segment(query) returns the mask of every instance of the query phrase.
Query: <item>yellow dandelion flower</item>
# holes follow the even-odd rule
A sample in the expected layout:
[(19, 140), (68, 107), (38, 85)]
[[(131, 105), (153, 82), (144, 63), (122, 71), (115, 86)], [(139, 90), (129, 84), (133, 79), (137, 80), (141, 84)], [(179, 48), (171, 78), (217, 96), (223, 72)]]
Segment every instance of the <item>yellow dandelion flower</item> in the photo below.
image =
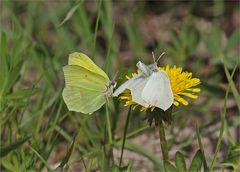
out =
[[(159, 69), (165, 71), (167, 74), (170, 80), (172, 90), (174, 98), (174, 102), (172, 103), (176, 106), (179, 106), (181, 102), (184, 106), (188, 105), (188, 101), (184, 98), (186, 97), (194, 99), (198, 98), (199, 97), (195, 94), (199, 92), (200, 92), (200, 88), (196, 88), (197, 85), (201, 83), (199, 78), (192, 78), (192, 73), (190, 72), (183, 71), (181, 67), (175, 67), (177, 66), (170, 67), (168, 65), (164, 67), (159, 67)], [(119, 96), (120, 100), (124, 100), (125, 102), (125, 106), (128, 106), (133, 105), (133, 109), (140, 105), (136, 103), (132, 100), (131, 92), (127, 89)], [(152, 112), (153, 111), (155, 107), (153, 106), (148, 107), (148, 108), (141, 106), (141, 111), (145, 111), (149, 108)], [(136, 73), (133, 73), (131, 77), (127, 76), (125, 78), (129, 80), (132, 77), (136, 75)]]

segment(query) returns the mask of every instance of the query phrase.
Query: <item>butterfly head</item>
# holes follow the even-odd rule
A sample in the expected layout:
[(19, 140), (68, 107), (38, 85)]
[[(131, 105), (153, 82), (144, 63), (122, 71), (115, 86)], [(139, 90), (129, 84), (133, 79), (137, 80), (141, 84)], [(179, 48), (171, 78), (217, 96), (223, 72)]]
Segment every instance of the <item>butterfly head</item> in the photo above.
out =
[(110, 81), (108, 86), (105, 87), (107, 87), (105, 92), (103, 93), (108, 97), (109, 97), (113, 94), (113, 90), (116, 86), (117, 83), (113, 80), (114, 81)]
[(109, 83), (109, 87), (114, 88), (115, 88), (117, 83), (115, 82), (117, 81), (112, 80), (114, 81), (110, 81)]
[(159, 70), (156, 62), (147, 66), (151, 71), (152, 72), (158, 72)]

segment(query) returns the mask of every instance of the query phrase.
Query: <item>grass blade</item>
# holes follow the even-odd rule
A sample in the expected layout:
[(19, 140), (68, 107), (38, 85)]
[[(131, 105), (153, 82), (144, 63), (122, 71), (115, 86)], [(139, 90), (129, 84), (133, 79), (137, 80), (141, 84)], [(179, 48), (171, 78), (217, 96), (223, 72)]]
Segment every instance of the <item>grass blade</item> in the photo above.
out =
[(58, 26), (59, 27), (69, 20), (78, 8), (80, 5), (80, 3), (78, 3), (78, 4), (71, 8), (64, 19)]
[(35, 149), (30, 145), (30, 149), (31, 149), (33, 153), (35, 153), (37, 157), (41, 160), (46, 167), (47, 167), (48, 171), (52, 172), (53, 171), (50, 166), (49, 166), (47, 162)]
[(226, 108), (227, 101), (228, 97), (229, 90), (229, 86), (228, 86), (225, 97), (224, 106), (223, 112), (221, 114), (221, 124), (220, 133), (218, 138), (217, 145), (215, 152), (213, 156), (213, 158), (210, 165), (210, 171), (212, 171), (214, 167), (214, 164), (216, 160), (217, 155), (220, 149), (223, 135), (224, 134), (225, 124)]
[(97, 43), (96, 45), (97, 37), (97, 33), (98, 31), (101, 12), (102, 0), (99, 0), (98, 3), (98, 8), (97, 12), (98, 10), (97, 14), (96, 25), (95, 26), (94, 33), (93, 48), (92, 59), (94, 60), (96, 53), (96, 49)]
[(63, 168), (66, 163), (68, 162), (73, 150), (75, 141), (75, 136), (70, 147), (65, 157), (62, 161), (60, 165), (58, 166), (61, 168)]
[(34, 89), (30, 89), (20, 90), (12, 93), (6, 96), (5, 99), (19, 99), (26, 98), (30, 97), (35, 94), (40, 90), (36, 88)]
[(19, 139), (12, 144), (7, 146), (3, 147), (0, 148), (0, 157), (4, 157), (5, 156), (12, 151), (16, 149), (27, 141), (32, 137), (30, 136), (29, 136)]
[[(240, 97), (236, 87), (232, 79), (232, 75), (231, 77), (230, 74), (228, 70), (225, 65), (226, 64), (222, 64), (224, 65), (224, 70), (228, 80), (230, 86), (233, 93), (233, 95), (237, 104), (238, 109), (240, 112)], [(238, 65), (237, 63), (236, 66), (235, 66), (233, 71), (235, 71)], [(233, 73), (234, 75), (234, 72)]]

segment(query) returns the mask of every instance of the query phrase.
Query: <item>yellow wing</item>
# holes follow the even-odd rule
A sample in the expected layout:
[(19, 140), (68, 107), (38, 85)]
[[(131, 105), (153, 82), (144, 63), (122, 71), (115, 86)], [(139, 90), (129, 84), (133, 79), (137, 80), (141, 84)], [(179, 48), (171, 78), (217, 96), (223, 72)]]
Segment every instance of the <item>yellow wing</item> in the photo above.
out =
[(109, 79), (105, 72), (100, 68), (86, 55), (82, 53), (76, 52), (75, 52), (69, 55), (69, 59), (68, 64), (71, 65), (75, 65), (80, 66), (94, 73), (96, 73), (104, 77), (105, 78), (107, 78), (109, 82)]
[(103, 106), (104, 103), (105, 105), (106, 100), (104, 95), (99, 93), (100, 92), (95, 92), (84, 88), (78, 87), (73, 87), (67, 86), (69, 87), (65, 87), (63, 91), (63, 98), (66, 103), (67, 106), (70, 111), (74, 111), (83, 113), (88, 114), (90, 114), (96, 111)]
[(65, 79), (65, 83), (66, 87), (79, 87), (94, 91), (103, 93), (106, 89), (109, 84), (109, 83), (108, 79), (102, 76), (92, 72), (82, 67), (73, 65), (68, 65), (63, 67), (64, 75)]

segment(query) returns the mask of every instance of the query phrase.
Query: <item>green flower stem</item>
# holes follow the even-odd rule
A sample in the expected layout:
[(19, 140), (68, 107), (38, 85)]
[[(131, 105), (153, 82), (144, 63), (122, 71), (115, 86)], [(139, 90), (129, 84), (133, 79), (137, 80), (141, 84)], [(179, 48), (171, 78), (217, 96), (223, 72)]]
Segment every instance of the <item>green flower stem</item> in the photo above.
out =
[(109, 107), (108, 98), (106, 101), (105, 111), (106, 109), (106, 122), (108, 134), (109, 142), (110, 145), (112, 145), (112, 136), (111, 125), (109, 111)]
[(125, 144), (127, 133), (128, 128), (129, 124), (129, 122), (131, 114), (131, 107), (130, 105), (129, 109), (126, 121), (125, 126), (124, 133), (123, 142), (122, 140), (121, 154), (119, 163), (119, 167), (121, 167), (121, 166), (123, 155)]
[(162, 120), (161, 119), (158, 121), (159, 133), (161, 147), (163, 159), (165, 161), (169, 160), (168, 159), (168, 150), (167, 143), (166, 139), (165, 132)]

